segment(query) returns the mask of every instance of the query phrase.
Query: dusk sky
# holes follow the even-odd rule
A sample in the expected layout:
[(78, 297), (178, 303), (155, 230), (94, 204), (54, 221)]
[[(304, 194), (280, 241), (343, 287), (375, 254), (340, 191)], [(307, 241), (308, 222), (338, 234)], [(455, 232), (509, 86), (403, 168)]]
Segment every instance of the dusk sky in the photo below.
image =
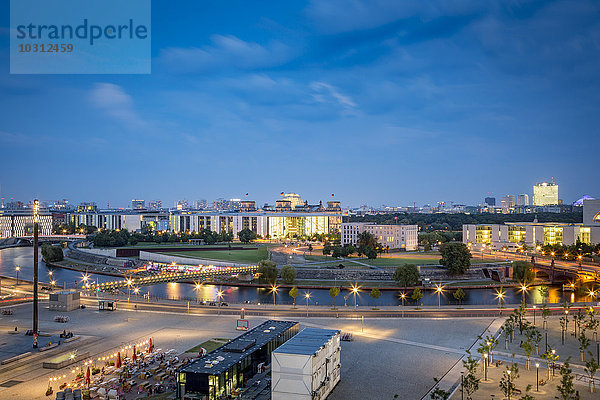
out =
[(101, 206), (128, 206), (132, 198), (161, 199), (167, 207), (179, 199), (240, 198), (246, 193), (259, 204), (276, 200), (282, 191), (299, 193), (311, 203), (330, 200), (332, 194), (345, 205), (419, 205), (441, 201), (469, 204), (481, 203), (486, 195), (531, 193), (533, 183), (554, 179), (566, 204), (586, 194), (600, 198), (600, 1), (385, 1), (381, 0), (273, 1), (152, 1), (152, 73), (148, 75), (9, 75), (9, 1), (1, 2), (0, 33), (0, 197), (29, 201), (35, 197), (46, 200), (68, 198), (71, 202), (96, 201)]

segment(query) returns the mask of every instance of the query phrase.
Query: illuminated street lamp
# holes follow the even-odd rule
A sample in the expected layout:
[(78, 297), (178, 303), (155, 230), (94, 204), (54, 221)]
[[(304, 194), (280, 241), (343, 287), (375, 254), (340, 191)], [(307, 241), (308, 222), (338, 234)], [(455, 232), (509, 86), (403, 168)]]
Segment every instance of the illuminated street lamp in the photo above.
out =
[(39, 253), (38, 255), (39, 247), (39, 200), (35, 199), (33, 206), (33, 220), (34, 224), (33, 229), (33, 251), (34, 255), (33, 288), (33, 349), (38, 347), (37, 341), (38, 327), (38, 284), (39, 262)]
[(400, 295), (400, 296), (402, 300), (402, 317), (404, 318), (405, 301), (406, 297), (406, 293), (402, 292)]
[(309, 314), (308, 315), (309, 305), (309, 301), (311, 294), (310, 296), (310, 292), (306, 292), (305, 295), (307, 306), (307, 318)]
[(511, 380), (511, 370), (507, 370), (508, 380), (508, 388), (509, 386), (508, 395), (508, 400), (512, 399), (511, 398), (511, 394), (512, 390), (511, 383), (510, 378)]
[(202, 286), (201, 283), (197, 282), (195, 284), (195, 289), (197, 297), (197, 303), (199, 303), (199, 292)]
[(275, 307), (276, 303), (276, 294), (278, 290), (278, 286), (274, 285), (272, 285), (270, 289), (273, 295), (273, 304)]
[(499, 307), (502, 308), (502, 302), (505, 295), (504, 289), (501, 288), (501, 289), (496, 292), (496, 296), (499, 301)]
[(17, 286), (19, 283), (19, 276), (20, 266), (16, 266), (15, 268), (16, 274)]
[(438, 298), (438, 309), (442, 308), (441, 307), (441, 294), (443, 291), (443, 287), (441, 285), (437, 285), (439, 286), (436, 286), (436, 290)]
[(355, 285), (351, 285), (351, 291), (354, 295), (355, 309), (356, 311), (357, 305), (357, 294), (359, 291), (360, 285), (359, 287), (356, 283)]
[(535, 305), (533, 305), (533, 323), (535, 327), (536, 324), (536, 310), (537, 306)]
[(522, 283), (519, 289), (521, 291), (522, 295), (522, 303), (525, 303), (526, 305), (525, 296), (525, 295), (529, 289), (524, 283)]
[(536, 392), (539, 392), (539, 368), (540, 364), (538, 363), (535, 364), (536, 368)]
[(484, 358), (484, 381), (487, 381), (487, 362), (488, 354), (486, 353), (483, 354)]

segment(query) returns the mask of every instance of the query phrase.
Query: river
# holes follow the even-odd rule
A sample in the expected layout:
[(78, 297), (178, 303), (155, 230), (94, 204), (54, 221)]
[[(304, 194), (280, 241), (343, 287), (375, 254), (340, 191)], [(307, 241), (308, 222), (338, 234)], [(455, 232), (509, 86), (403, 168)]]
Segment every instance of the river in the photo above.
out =
[[(185, 283), (170, 283), (140, 288), (139, 296), (146, 294), (155, 297), (162, 298), (215, 301), (219, 290), (223, 290), (223, 302), (242, 303), (248, 301), (255, 303), (273, 302), (273, 294), (267, 289), (246, 287), (203, 285), (197, 291), (194, 285)], [(0, 250), (0, 275), (16, 277), (16, 266), (20, 266), (19, 277), (28, 280), (33, 280), (33, 247), (17, 247)], [(465, 291), (466, 295), (462, 304), (471, 305), (499, 305), (495, 289), (470, 289)], [(59, 286), (73, 288), (77, 281), (81, 286), (82, 273), (75, 271), (63, 269), (52, 269), (52, 277)], [(331, 304), (332, 300), (327, 289), (313, 290), (299, 290), (300, 294), (297, 300), (297, 304), (306, 305), (305, 293), (310, 292), (309, 305), (319, 304), (324, 305)], [(548, 299), (550, 303), (582, 301), (591, 301), (590, 297), (581, 297), (569, 292), (563, 292), (559, 287), (551, 287)], [(381, 290), (381, 296), (377, 301), (377, 305), (402, 305), (399, 291), (387, 290)], [(503, 304), (517, 304), (521, 302), (521, 293), (518, 289), (506, 288)], [(354, 295), (347, 290), (343, 290), (336, 299), (336, 304), (354, 306)], [(420, 301), (425, 305), (437, 305), (439, 300), (436, 292), (432, 290), (423, 290), (424, 297)], [(360, 291), (355, 298), (358, 305), (373, 305), (374, 301), (367, 291)], [(529, 304), (541, 304), (543, 300), (538, 290), (532, 289), (526, 294), (526, 299)], [(292, 304), (293, 300), (288, 294), (289, 290), (281, 288), (276, 295), (276, 302)], [(44, 262), (40, 261), (39, 274), (41, 282), (50, 282), (50, 270)], [(441, 305), (457, 303), (450, 290), (446, 290), (439, 297)], [(103, 282), (119, 279), (114, 277), (99, 275), (91, 275), (90, 279), (94, 281)], [(405, 302), (406, 306), (414, 305), (414, 301), (408, 298)]]

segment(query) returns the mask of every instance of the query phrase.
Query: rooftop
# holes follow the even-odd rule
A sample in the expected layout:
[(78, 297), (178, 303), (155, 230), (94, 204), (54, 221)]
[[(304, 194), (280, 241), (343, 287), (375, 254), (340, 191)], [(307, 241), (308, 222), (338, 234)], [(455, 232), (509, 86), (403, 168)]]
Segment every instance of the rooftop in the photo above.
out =
[(309, 355), (314, 355), (333, 337), (341, 331), (337, 330), (323, 329), (313, 328), (306, 328), (300, 332), (275, 350), (274, 353)]
[(256, 351), (294, 326), (299, 322), (268, 320), (209, 353), (203, 357), (180, 369), (181, 372), (203, 374), (218, 375), (224, 372), (242, 360), (250, 354)]

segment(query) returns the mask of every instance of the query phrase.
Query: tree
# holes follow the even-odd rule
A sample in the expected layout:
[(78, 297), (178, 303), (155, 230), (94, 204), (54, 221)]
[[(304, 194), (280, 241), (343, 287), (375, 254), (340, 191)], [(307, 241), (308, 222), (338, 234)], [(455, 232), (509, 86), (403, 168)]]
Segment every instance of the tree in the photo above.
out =
[(247, 228), (245, 228), (238, 232), (238, 236), (239, 240), (243, 243), (248, 243), (251, 241), (255, 240), (257, 237), (257, 233)]
[(296, 277), (296, 270), (293, 266), (289, 265), (286, 265), (282, 267), (281, 272), (281, 276), (283, 280), (286, 284), (290, 284), (293, 283)]
[(518, 261), (513, 264), (513, 276), (515, 280), (521, 283), (525, 284), (529, 284), (533, 283), (535, 276), (533, 269), (533, 265), (531, 263), (523, 261)]
[(370, 293), (370, 297), (372, 297), (375, 301), (375, 308), (377, 307), (376, 303), (378, 298), (381, 296), (381, 292), (379, 288), (376, 287), (372, 289)]
[(42, 245), (42, 258), (47, 262), (55, 262), (62, 261), (64, 258), (62, 248), (46, 243)]
[(331, 287), (329, 291), (329, 295), (333, 298), (333, 306), (335, 310), (335, 300), (337, 296), (338, 296), (340, 292), (340, 288), (338, 287)]
[(399, 285), (403, 287), (412, 286), (418, 284), (420, 277), (417, 265), (411, 264), (404, 264), (397, 267), (394, 273), (393, 278)]
[(322, 253), (323, 251), (323, 255), (330, 255), (332, 250), (330, 242), (325, 242), (323, 248)]
[(357, 243), (358, 245), (358, 254), (362, 254), (366, 255), (370, 259), (375, 259), (377, 256), (377, 249), (382, 246), (377, 242), (377, 238), (372, 234), (366, 231), (361, 232), (359, 235)]
[(466, 372), (463, 377), (462, 385), (465, 396), (467, 400), (471, 400), (474, 393), (479, 389), (479, 385), (480, 379), (476, 377), (476, 374), (478, 366), (478, 360), (472, 357), (470, 351), (466, 350), (468, 355), (467, 359), (462, 361)]
[(595, 390), (595, 387), (594, 376), (597, 372), (599, 368), (599, 366), (598, 362), (594, 357), (592, 353), (588, 351), (589, 357), (590, 358), (586, 361), (584, 370), (590, 379), (589, 385), (589, 389), (592, 394)]
[(298, 297), (299, 293), (298, 289), (295, 287), (293, 287), (289, 292), (289, 296), (293, 298), (293, 306), (295, 309), (296, 305), (296, 298)]
[(590, 341), (585, 334), (585, 329), (582, 329), (579, 336), (578, 337), (580, 353), (580, 359), (581, 361), (585, 361), (585, 352), (589, 346), (590, 345)]
[(560, 369), (561, 380), (557, 388), (561, 398), (556, 397), (563, 400), (570, 400), (574, 398), (575, 390), (573, 384), (573, 378), (572, 371), (569, 367), (569, 363), (567, 359)]
[(268, 283), (275, 284), (277, 280), (277, 268), (275, 263), (269, 260), (263, 260), (258, 263), (259, 268), (258, 269), (258, 273), (261, 274), (262, 279)]
[(412, 294), (411, 298), (417, 302), (417, 307), (419, 304), (419, 302), (422, 297), (423, 299), (423, 295), (420, 289), (419, 288), (415, 288)]
[(530, 393), (531, 389), (532, 391), (532, 386), (533, 385), (529, 384), (526, 389), (525, 394), (524, 396), (520, 397), (520, 400), (535, 400), (535, 399)]
[(308, 251), (311, 252), (313, 251), (313, 247), (311, 243), (309, 243), (308, 246)]
[(439, 387), (439, 379), (435, 378), (434, 377), (434, 382), (435, 380), (436, 384), (433, 391), (432, 391), (430, 396), (432, 400), (446, 400), (450, 398), (451, 392), (452, 391), (446, 391), (440, 388)]
[(462, 288), (458, 288), (453, 294), (453, 297), (457, 300), (459, 301), (459, 305), (462, 306), (462, 300), (464, 299), (465, 295), (465, 293)]
[(519, 370), (518, 365), (514, 364), (510, 367), (506, 367), (506, 369), (503, 373), (503, 375), (499, 383), (499, 386), (503, 394), (507, 397), (515, 391), (516, 387), (515, 382), (519, 377)]
[(464, 274), (470, 267), (471, 254), (468, 248), (464, 243), (456, 242), (450, 242), (440, 245), (440, 251), (442, 257), (440, 260), (440, 264), (446, 266), (450, 275), (457, 275)]
[(538, 292), (539, 290), (540, 296), (544, 299), (544, 303), (547, 298), (549, 294), (549, 287), (545, 285), (542, 285), (538, 287)]

